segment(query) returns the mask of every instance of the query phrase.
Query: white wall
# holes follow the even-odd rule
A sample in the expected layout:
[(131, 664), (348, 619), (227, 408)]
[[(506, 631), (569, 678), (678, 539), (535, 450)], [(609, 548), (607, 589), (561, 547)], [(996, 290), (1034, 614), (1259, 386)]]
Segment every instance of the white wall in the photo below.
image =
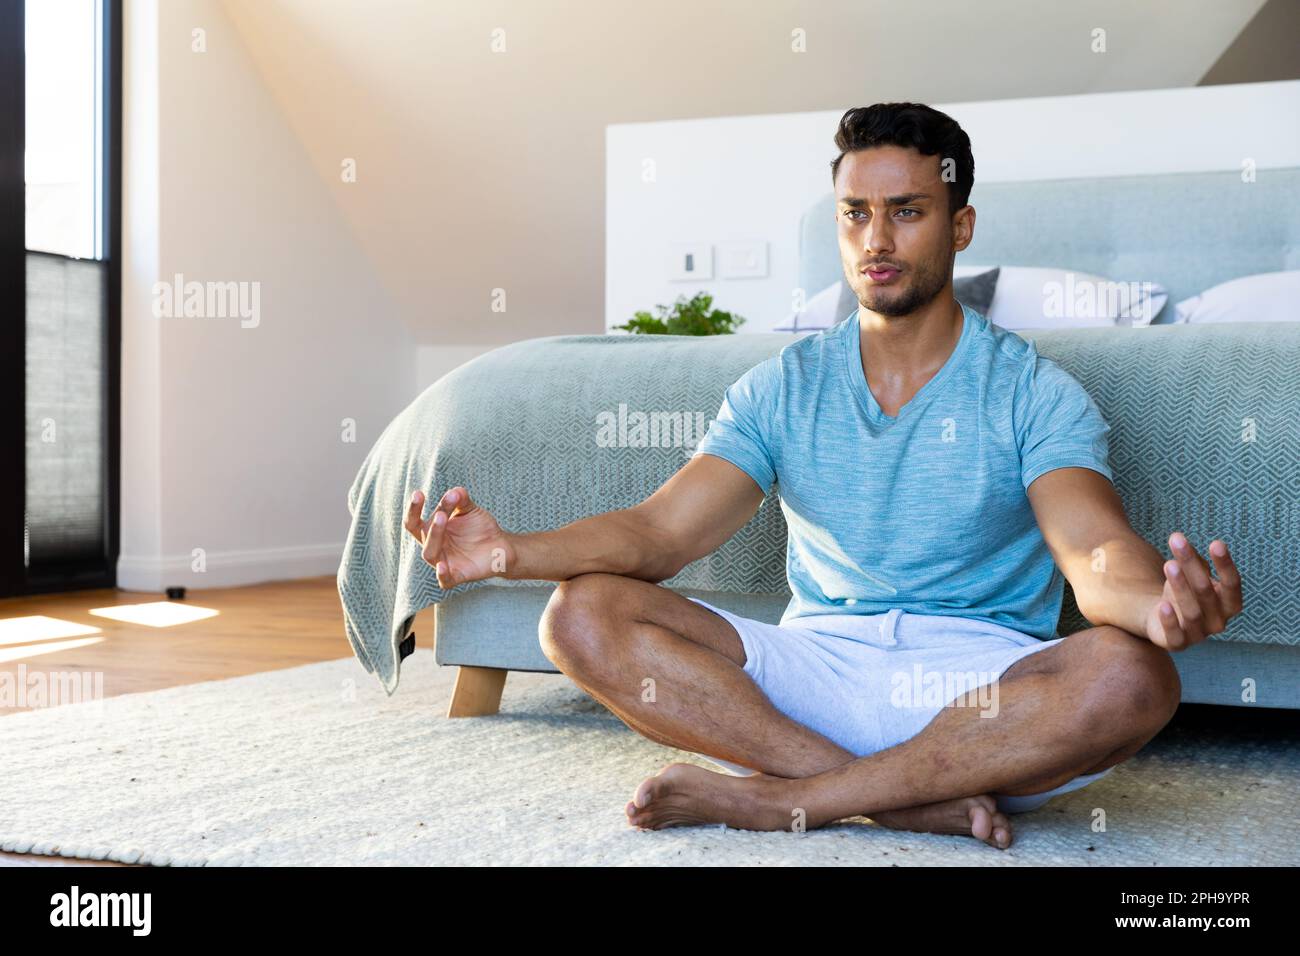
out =
[[(838, 153), (832, 140), (844, 110), (608, 126), (606, 138), (606, 313), (612, 325), (637, 311), (703, 290), (713, 293), (715, 307), (747, 316), (742, 332), (764, 332), (791, 312), (797, 283), (799, 218), (808, 206), (831, 190), (829, 165)], [(1234, 169), (1250, 156), (1260, 169), (1300, 165), (1300, 81), (1294, 81), (960, 103), (932, 103), (958, 121), (971, 137), (978, 182)], [(769, 277), (688, 282), (668, 281), (666, 264), (671, 246), (680, 242), (717, 242), (738, 239), (766, 240), (769, 245)]]
[[(121, 588), (153, 591), (174, 584), (199, 588), (336, 572), (348, 526), (346, 494), (364, 456), (385, 426), (414, 396), (415, 344), (302, 147), (268, 96), (221, 4), (212, 0), (137, 0), (126, 6), (125, 166), (123, 312), (122, 551), (118, 569)], [(196, 281), (260, 283), (260, 314), (257, 326), (245, 328), (239, 317), (154, 318), (153, 283), (177, 274)], [(195, 28), (205, 30), (206, 52), (191, 51)], [(194, 549), (204, 550), (206, 572), (191, 571)], [(344, 419), (355, 420), (355, 442), (344, 441)]]
[(119, 583), (123, 586), (157, 588), (157, 581), (143, 576), (158, 563), (161, 551), (160, 356), (161, 336), (151, 311), (151, 288), (160, 275), (159, 201), (158, 0), (134, 0), (124, 8), (122, 228), (120, 538)]
[[(460, 0), (225, 0), (225, 7), (262, 76), (421, 344), (502, 344), (534, 336), (600, 332), (606, 328), (603, 150), (606, 124), (701, 117), (796, 115), (850, 99), (945, 101), (1180, 87), (1195, 85), (1263, 6), (1265, 0), (1091, 0), (1083, 4), (1026, 0), (928, 0), (913, 4), (886, 0), (714, 0), (477, 2)], [(739, 154), (722, 143), (730, 174), (766, 162), (763, 152)], [(342, 157), (357, 159), (358, 180), (344, 185), (337, 177)], [(812, 140), (816, 157), (830, 144), (824, 130)], [(507, 292), (507, 311), (495, 311), (497, 288)], [(1094, 43), (1099, 25), (1109, 37), (1104, 53)], [(624, 228), (654, 225), (654, 214)]]

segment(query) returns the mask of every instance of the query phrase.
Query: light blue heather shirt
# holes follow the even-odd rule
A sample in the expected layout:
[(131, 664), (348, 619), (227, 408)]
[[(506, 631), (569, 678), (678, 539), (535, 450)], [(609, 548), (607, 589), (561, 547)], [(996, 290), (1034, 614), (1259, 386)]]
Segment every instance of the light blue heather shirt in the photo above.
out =
[(1033, 480), (1055, 468), (1083, 466), (1113, 478), (1108, 463), (1108, 426), (1082, 385), (1028, 341), (963, 305), (964, 330), (949, 360), (893, 418), (884, 414), (867, 384), (861, 360), (858, 312), (821, 333), (806, 336), (745, 373), (727, 392), (718, 414), (695, 452), (727, 459), (750, 475), (766, 494), (775, 481), (788, 528), (787, 577), (793, 595), (781, 621), (819, 614), (879, 614), (896, 607), (912, 613), (966, 617), (1000, 624), (1042, 639), (1055, 638), (1065, 583), (1039, 529), (1026, 492)]

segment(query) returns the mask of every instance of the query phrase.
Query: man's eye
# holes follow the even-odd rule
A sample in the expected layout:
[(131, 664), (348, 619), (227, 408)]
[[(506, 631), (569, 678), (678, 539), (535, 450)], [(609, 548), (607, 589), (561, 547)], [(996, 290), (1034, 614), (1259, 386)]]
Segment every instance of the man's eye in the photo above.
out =
[[(853, 218), (854, 214), (862, 214), (862, 210), (850, 210), (845, 213), (845, 217)], [(908, 208), (899, 211), (904, 212), (913, 213), (914, 217), (920, 214), (919, 210), (912, 208)]]

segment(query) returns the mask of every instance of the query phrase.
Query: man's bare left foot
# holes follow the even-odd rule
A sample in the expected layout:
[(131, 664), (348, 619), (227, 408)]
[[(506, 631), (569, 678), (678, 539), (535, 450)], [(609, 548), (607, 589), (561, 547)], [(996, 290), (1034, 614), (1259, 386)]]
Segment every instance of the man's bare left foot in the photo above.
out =
[(1013, 839), (1012, 828), (1008, 817), (997, 811), (996, 800), (990, 795), (978, 795), (870, 815), (873, 821), (888, 828), (911, 831), (972, 836), (998, 849), (1008, 849)]

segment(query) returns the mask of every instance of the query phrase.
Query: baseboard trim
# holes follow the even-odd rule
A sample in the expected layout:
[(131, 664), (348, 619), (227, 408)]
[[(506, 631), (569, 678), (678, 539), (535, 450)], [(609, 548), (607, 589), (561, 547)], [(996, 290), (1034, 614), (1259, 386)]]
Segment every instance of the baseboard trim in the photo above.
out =
[(344, 544), (338, 543), (274, 548), (206, 552), (203, 571), (194, 570), (195, 557), (187, 554), (154, 557), (125, 555), (120, 557), (117, 566), (118, 587), (124, 590), (162, 592), (168, 587), (179, 586), (196, 589), (240, 586), (266, 582), (336, 574), (342, 560)]

